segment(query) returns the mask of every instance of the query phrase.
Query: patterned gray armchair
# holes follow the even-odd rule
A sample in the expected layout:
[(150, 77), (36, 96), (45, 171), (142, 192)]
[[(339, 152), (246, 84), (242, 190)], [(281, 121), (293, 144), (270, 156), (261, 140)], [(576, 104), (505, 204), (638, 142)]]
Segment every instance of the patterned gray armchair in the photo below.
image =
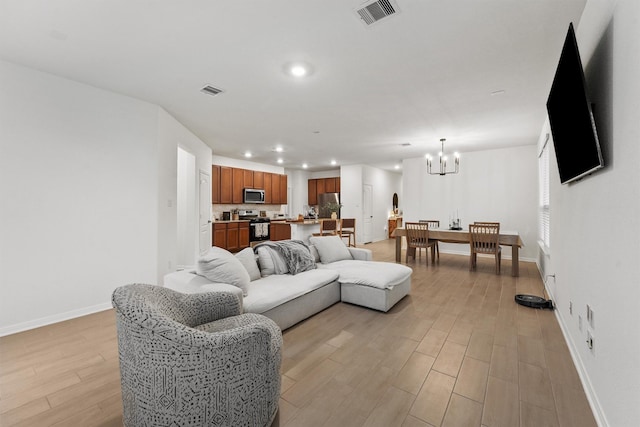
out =
[(240, 314), (240, 303), (234, 294), (220, 292), (184, 294), (159, 286), (139, 284), (118, 287), (113, 293), (112, 300), (116, 316), (122, 391), (124, 424), (129, 427), (150, 426), (270, 426), (276, 415), (280, 392), (280, 374), (282, 337), (280, 329), (272, 320), (257, 314)]

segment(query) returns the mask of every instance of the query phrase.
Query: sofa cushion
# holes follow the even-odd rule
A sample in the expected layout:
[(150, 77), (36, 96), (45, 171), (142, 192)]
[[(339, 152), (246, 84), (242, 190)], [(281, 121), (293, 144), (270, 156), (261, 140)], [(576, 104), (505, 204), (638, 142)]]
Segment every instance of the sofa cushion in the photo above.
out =
[(322, 264), (318, 266), (322, 269), (336, 270), (339, 274), (339, 280), (341, 284), (347, 283), (383, 289), (390, 289), (403, 282), (412, 274), (413, 270), (407, 266), (399, 264), (386, 262), (372, 261), (344, 260), (328, 264)]
[(243, 299), (243, 306), (244, 312), (259, 313), (263, 313), (298, 297), (306, 294), (338, 280), (338, 272), (328, 269), (315, 269), (294, 275), (287, 274), (281, 275), (271, 275), (249, 283), (249, 295)]
[(260, 246), (257, 248), (258, 260), (262, 277), (266, 277), (274, 274), (279, 275), (288, 273), (287, 265), (281, 253), (274, 249), (266, 246)]
[(342, 260), (353, 260), (352, 256), (343, 240), (338, 236), (331, 236), (313, 237), (310, 237), (310, 243), (315, 246), (319, 254), (322, 263), (330, 263)]
[(197, 274), (205, 277), (212, 282), (228, 283), (238, 287), (243, 290), (243, 295), (247, 296), (247, 286), (250, 282), (250, 278), (249, 274), (241, 262), (232, 254), (224, 249), (215, 246), (210, 248), (208, 252), (199, 259), (197, 265)]
[(241, 251), (235, 254), (236, 258), (240, 261), (248, 273), (251, 281), (255, 280), (260, 279), (261, 275), (256, 259), (256, 255), (252, 248), (246, 248)]

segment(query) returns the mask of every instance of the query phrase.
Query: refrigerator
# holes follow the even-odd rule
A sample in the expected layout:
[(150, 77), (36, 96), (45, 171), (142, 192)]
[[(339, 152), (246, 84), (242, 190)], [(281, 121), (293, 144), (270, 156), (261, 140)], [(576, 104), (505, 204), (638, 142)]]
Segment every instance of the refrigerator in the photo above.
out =
[[(318, 195), (319, 218), (331, 218), (331, 210), (327, 208), (327, 204), (340, 204), (339, 197), (339, 193), (323, 193)], [(339, 219), (340, 217), (340, 208), (336, 212)]]

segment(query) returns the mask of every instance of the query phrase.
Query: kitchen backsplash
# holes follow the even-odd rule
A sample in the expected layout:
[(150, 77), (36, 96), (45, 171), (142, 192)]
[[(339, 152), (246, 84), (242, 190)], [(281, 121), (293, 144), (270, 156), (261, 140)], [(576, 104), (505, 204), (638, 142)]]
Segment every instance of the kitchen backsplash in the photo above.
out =
[(279, 215), (287, 216), (286, 213), (287, 205), (248, 204), (212, 204), (212, 220), (222, 220), (222, 213), (226, 211), (230, 212), (236, 210), (248, 210), (265, 211), (268, 218), (273, 218)]

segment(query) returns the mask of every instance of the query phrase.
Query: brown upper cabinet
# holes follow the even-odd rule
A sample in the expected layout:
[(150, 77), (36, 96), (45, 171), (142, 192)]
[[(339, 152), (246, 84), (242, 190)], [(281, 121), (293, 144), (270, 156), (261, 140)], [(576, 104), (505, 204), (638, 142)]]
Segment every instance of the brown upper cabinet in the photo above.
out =
[(244, 174), (243, 175), (243, 188), (255, 188), (254, 183), (254, 171), (250, 170), (243, 170)]
[(287, 195), (288, 179), (287, 175), (280, 175), (280, 204), (286, 204), (287, 202)]
[(325, 181), (325, 192), (328, 193), (335, 193), (336, 191), (336, 178), (326, 178)]
[(272, 184), (272, 174), (265, 171), (264, 175), (264, 179), (265, 199), (265, 204), (271, 204), (272, 202), (272, 190), (271, 192)]
[(220, 197), (220, 204), (228, 204), (232, 203), (232, 196), (233, 168), (229, 167), (221, 166), (220, 169), (220, 191), (219, 189)]
[(265, 189), (265, 204), (287, 204), (287, 176), (283, 174), (277, 174), (216, 165), (212, 165), (212, 203), (219, 204), (243, 204), (243, 190), (247, 188)]
[(260, 189), (264, 189), (264, 177), (265, 173), (260, 171), (253, 171), (253, 188)]
[(312, 206), (318, 204), (317, 197), (317, 179), (309, 179), (308, 182), (308, 205)]
[(243, 203), (244, 176), (244, 169), (233, 168), (232, 193), (232, 203), (237, 204)]
[(271, 202), (274, 203), (280, 203), (281, 198), (280, 195), (280, 175), (276, 174), (272, 174), (271, 196)]
[(220, 203), (220, 186), (221, 170), (220, 166), (214, 165), (212, 167), (212, 177), (211, 181), (212, 185), (212, 203)]
[(331, 177), (333, 178), (328, 178), (308, 179), (308, 204), (312, 206), (318, 204), (318, 194), (340, 192), (340, 177)]

